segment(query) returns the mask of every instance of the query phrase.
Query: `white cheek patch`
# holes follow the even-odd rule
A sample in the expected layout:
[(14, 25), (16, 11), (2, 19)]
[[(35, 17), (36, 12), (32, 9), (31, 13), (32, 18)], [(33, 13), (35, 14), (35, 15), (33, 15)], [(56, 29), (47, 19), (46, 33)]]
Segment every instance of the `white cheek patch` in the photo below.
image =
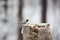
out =
[(38, 29), (38, 27), (35, 28)]

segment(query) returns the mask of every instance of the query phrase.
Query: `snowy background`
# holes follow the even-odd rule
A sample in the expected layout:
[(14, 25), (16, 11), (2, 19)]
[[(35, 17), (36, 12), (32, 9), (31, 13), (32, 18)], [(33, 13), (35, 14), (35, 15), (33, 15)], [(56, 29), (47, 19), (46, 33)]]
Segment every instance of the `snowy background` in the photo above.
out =
[[(8, 0), (7, 3), (8, 7), (6, 13), (3, 5), (5, 5), (5, 1), (4, 0), (0, 0), (0, 40), (17, 40), (18, 36), (18, 30), (17, 32), (18, 28), (18, 13), (19, 9), (18, 11), (19, 7), (19, 0)], [(53, 39), (56, 40), (60, 40), (60, 0), (47, 0), (47, 8), (46, 15), (47, 13), (46, 18), (47, 23), (50, 23), (50, 27), (53, 35)], [(27, 19), (29, 19), (30, 22), (37, 23), (41, 23), (41, 18), (42, 14), (41, 16), (42, 12), (42, 8), (41, 3), (42, 0), (23, 0), (23, 6), (22, 15), (24, 20)], [(3, 21), (6, 20), (7, 20), (7, 22)]]

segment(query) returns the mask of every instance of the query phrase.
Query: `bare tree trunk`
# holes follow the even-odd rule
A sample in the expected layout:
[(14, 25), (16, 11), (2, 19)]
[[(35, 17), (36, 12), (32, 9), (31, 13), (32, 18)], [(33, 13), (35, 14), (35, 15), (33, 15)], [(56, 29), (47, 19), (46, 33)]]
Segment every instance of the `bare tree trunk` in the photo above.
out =
[(46, 12), (47, 4), (47, 0), (42, 0), (42, 23), (46, 23)]
[(23, 0), (19, 0), (19, 14), (18, 12), (19, 21), (22, 21), (22, 12), (23, 4)]
[(4, 8), (5, 10), (5, 15), (6, 17), (4, 21), (6, 24), (7, 20), (7, 7), (8, 9), (7, 2), (9, 0), (4, 0), (5, 2)]
[(5, 2), (4, 9), (5, 7), (5, 13), (7, 10), (7, 1), (9, 0), (4, 0)]
[[(22, 12), (23, 4), (23, 0), (19, 0), (19, 10), (18, 17), (20, 23), (22, 20)], [(21, 26), (23, 25), (19, 24), (18, 27), (19, 25), (19, 30), (18, 28), (19, 33), (18, 36), (19, 36), (18, 40), (23, 40), (23, 37), (21, 33), (22, 27)]]

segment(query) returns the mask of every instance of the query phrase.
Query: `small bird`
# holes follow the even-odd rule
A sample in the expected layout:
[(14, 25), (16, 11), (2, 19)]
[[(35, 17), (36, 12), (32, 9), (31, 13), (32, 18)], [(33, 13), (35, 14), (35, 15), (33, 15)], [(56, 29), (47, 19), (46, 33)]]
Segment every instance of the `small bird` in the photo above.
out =
[(30, 20), (28, 19), (25, 21), (20, 22), (20, 24), (25, 24)]

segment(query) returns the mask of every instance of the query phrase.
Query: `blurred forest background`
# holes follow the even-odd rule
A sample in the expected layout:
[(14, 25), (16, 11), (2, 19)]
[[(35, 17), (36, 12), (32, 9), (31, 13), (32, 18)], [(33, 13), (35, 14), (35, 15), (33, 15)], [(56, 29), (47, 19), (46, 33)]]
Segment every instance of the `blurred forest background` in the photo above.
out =
[(0, 40), (22, 40), (22, 34), (20, 33), (21, 29), (21, 25), (18, 23), (21, 22), (23, 20), (29, 19), (30, 22), (35, 23), (50, 23), (51, 33), (52, 31), (53, 40), (60, 40), (60, 0), (0, 0)]

